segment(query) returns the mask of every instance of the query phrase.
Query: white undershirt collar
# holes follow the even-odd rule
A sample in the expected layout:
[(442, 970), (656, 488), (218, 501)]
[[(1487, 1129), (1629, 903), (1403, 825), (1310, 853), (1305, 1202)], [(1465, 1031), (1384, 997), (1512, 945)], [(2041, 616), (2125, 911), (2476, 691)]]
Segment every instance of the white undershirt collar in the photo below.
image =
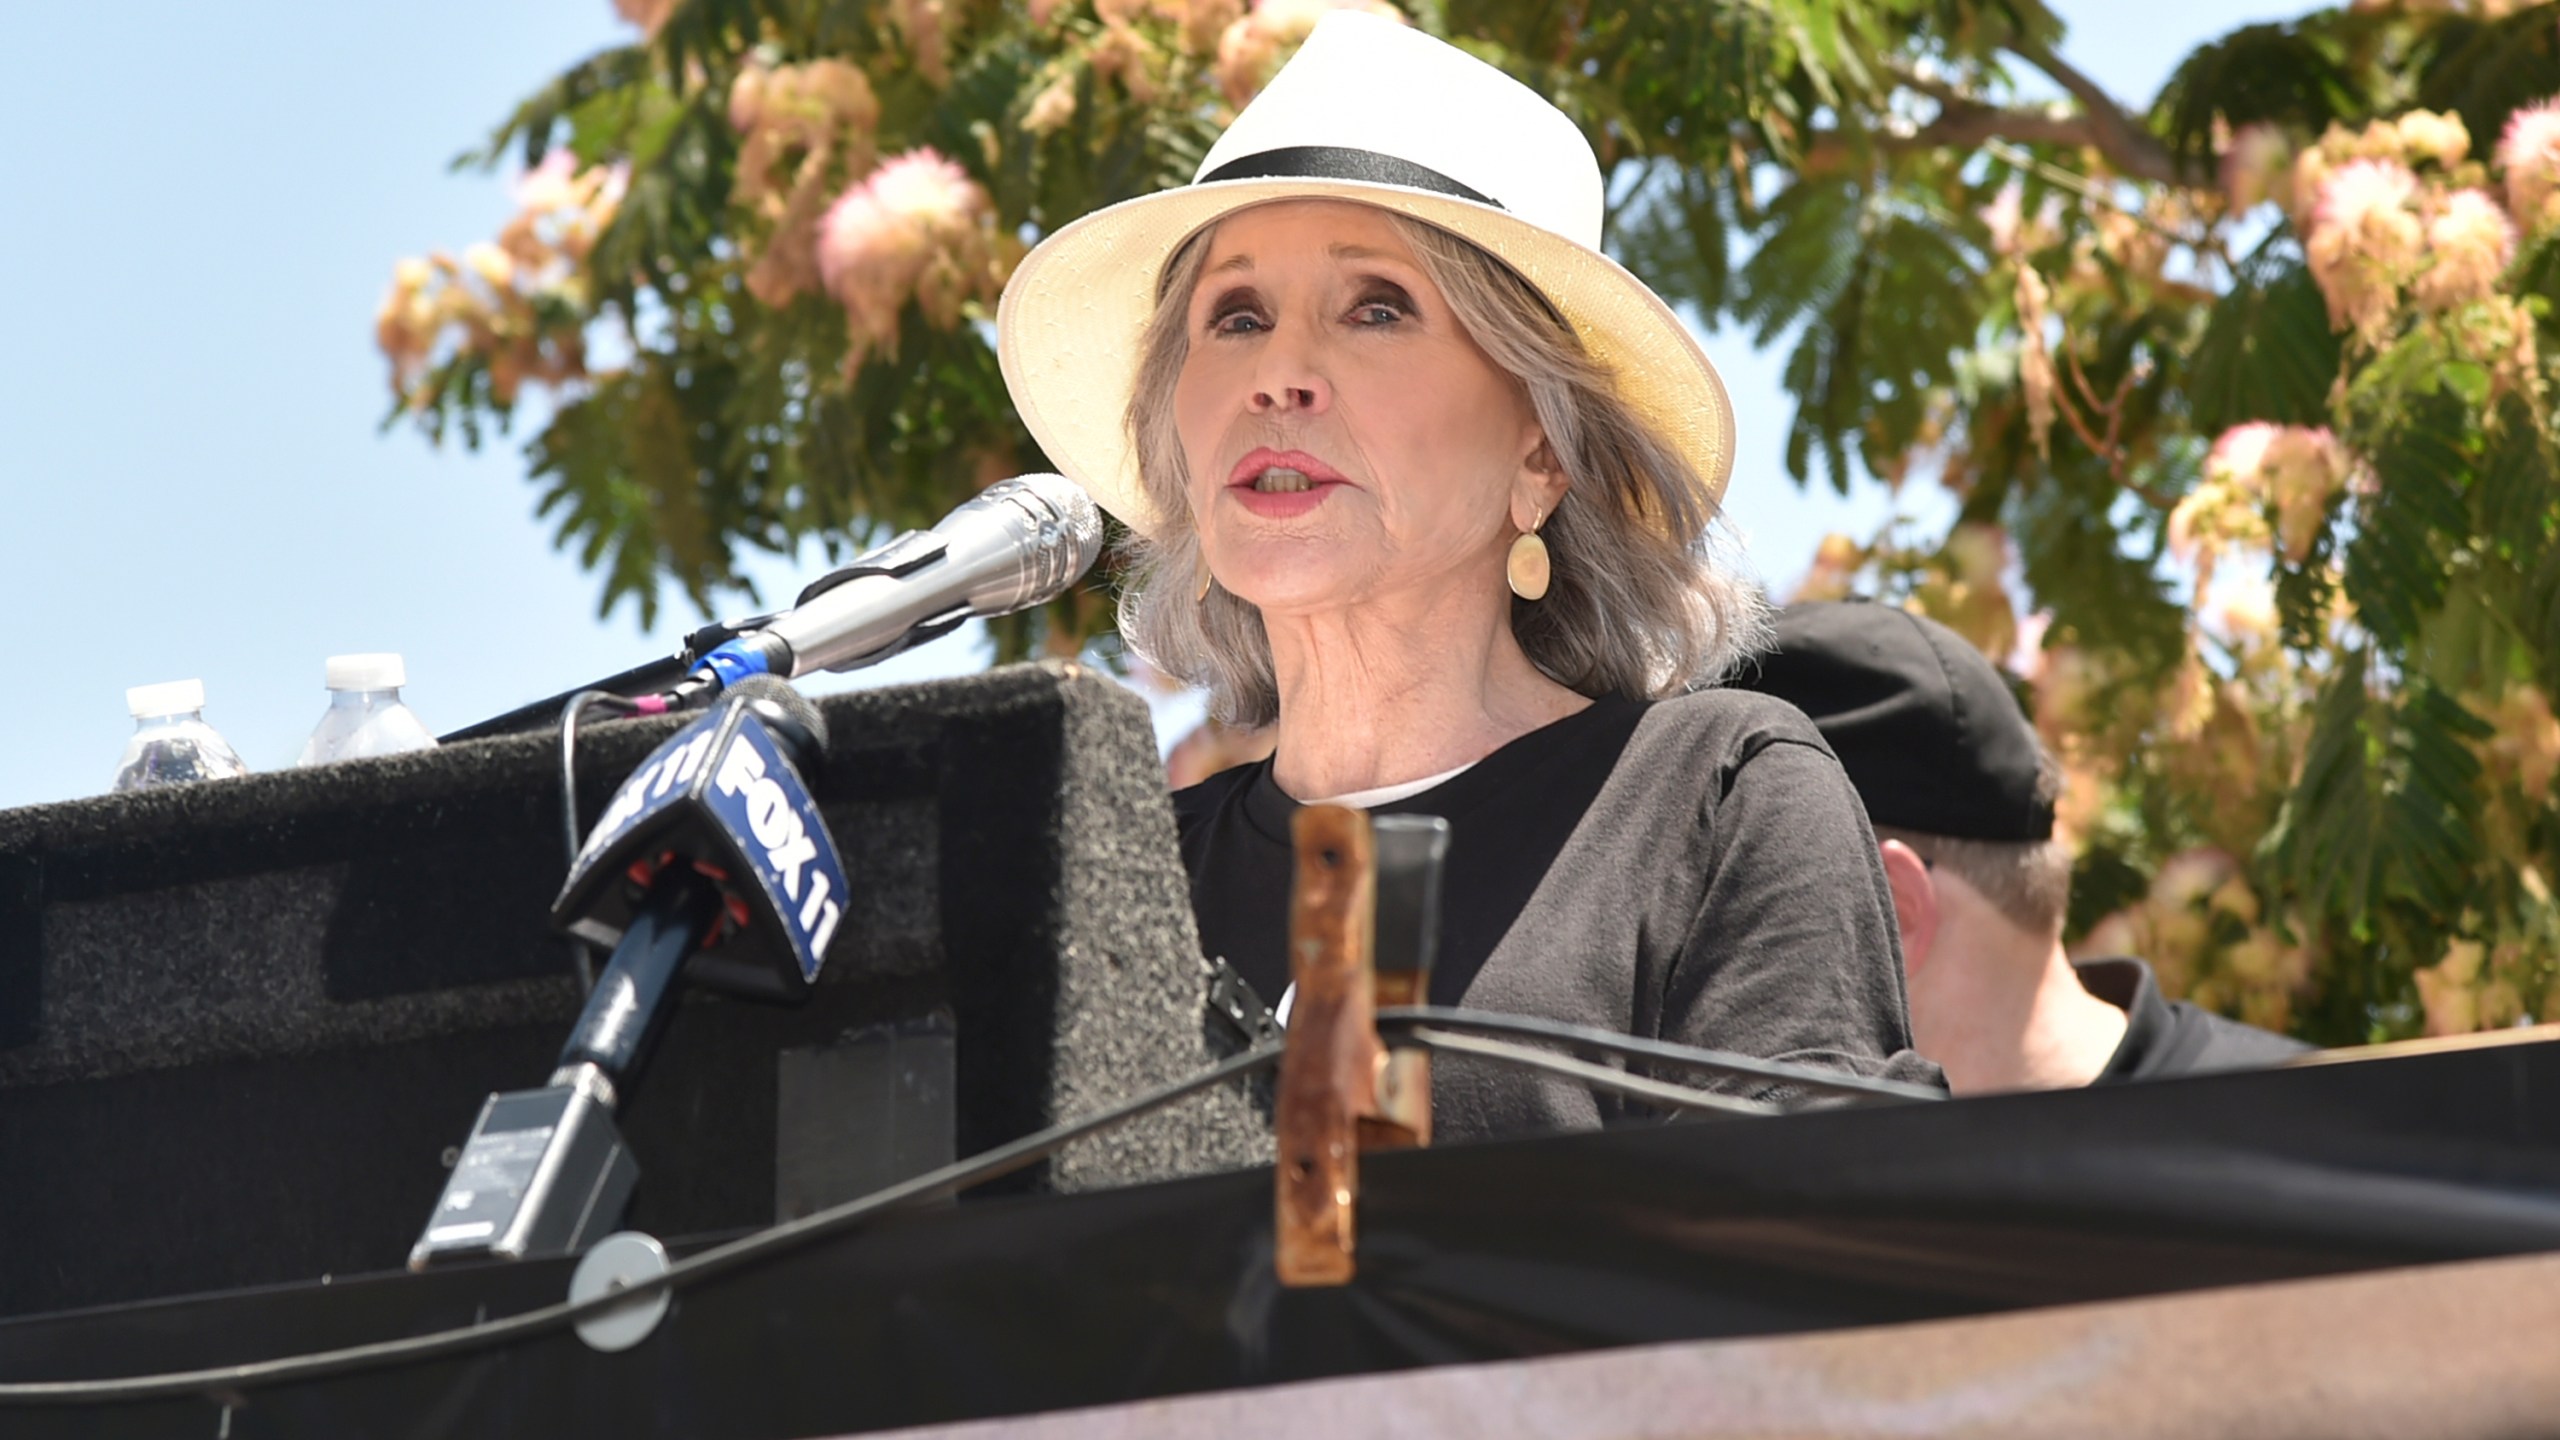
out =
[(1449, 770), (1416, 780), (1356, 791), (1319, 801), (1304, 802), (1360, 809), (1367, 809), (1404, 799), (1444, 783), (1472, 768), (1476, 762), (1467, 762)]

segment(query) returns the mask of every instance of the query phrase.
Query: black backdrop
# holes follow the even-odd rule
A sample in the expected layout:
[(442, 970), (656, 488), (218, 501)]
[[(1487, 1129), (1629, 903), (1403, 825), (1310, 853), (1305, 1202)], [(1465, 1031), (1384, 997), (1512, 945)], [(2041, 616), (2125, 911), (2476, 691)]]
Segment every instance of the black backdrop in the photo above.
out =
[[(1336, 1375), (1680, 1339), (1763, 1336), (2560, 1247), (2560, 1042), (2096, 1090), (1721, 1121), (1369, 1157), (1362, 1163), (1360, 1278), (1342, 1290), (1280, 1291), (1270, 1278), (1270, 1173), (1255, 1171), (1078, 1195), (1012, 1197), (897, 1217), (681, 1290), (667, 1320), (635, 1350), (599, 1355), (565, 1332), (483, 1354), (235, 1395), (229, 1435), (787, 1436), (838, 1433)], [(427, 1331), (562, 1299), (568, 1267), (547, 1264), (309, 1287), (0, 1324), (0, 1380), (53, 1380), (225, 1363)], [(191, 1400), (0, 1411), (0, 1434), (213, 1434), (220, 1405)]]

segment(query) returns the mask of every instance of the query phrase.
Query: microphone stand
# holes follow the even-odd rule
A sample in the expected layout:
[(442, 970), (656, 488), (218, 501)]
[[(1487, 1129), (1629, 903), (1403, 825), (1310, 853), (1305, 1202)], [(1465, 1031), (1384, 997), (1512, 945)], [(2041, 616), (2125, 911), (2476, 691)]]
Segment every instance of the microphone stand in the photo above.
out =
[(642, 664), (619, 673), (522, 706), (439, 737), (439, 744), (513, 734), (538, 732), (556, 727), (566, 703), (582, 692), (599, 691), (629, 699), (666, 691), (682, 681), (694, 663), (689, 655), (681, 654)]
[(583, 692), (598, 691), (630, 699), (665, 693), (684, 681), (706, 653), (729, 641), (763, 628), (777, 617), (772, 613), (729, 622), (715, 622), (687, 635), (679, 654), (649, 661), (600, 680), (565, 690), (439, 737), (439, 744), (511, 734), (536, 732), (556, 727), (565, 704)]
[(592, 991), (573, 1032), (561, 1051), (551, 1083), (556, 1085), (582, 1067), (600, 1072), (609, 1092), (635, 1070), (641, 1054), (663, 1019), (666, 999), (687, 957), (708, 937), (720, 918), (722, 899), (717, 885), (681, 860), (667, 866), (655, 879)]
[(491, 1095), (484, 1104), (425, 1230), (408, 1257), (411, 1270), (472, 1259), (511, 1259), (581, 1251), (617, 1222), (638, 1179), (638, 1167), (613, 1120), (621, 1093), (669, 1009), (667, 1002), (685, 961), (719, 923), (724, 900), (716, 884), (679, 859), (657, 875), (599, 977), (545, 1087)]

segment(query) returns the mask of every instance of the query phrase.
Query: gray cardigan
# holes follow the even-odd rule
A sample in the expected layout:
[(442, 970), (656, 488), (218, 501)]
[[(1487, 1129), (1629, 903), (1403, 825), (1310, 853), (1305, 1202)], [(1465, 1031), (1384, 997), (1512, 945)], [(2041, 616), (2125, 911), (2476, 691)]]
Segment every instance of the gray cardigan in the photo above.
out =
[[(1454, 833), (1446, 903), (1456, 922), (1464, 906), (1519, 906), (1456, 998), (1463, 1005), (1922, 1083), (1941, 1083), (1936, 1067), (1912, 1053), (1897, 932), (1874, 838), (1846, 776), (1809, 721), (1791, 706), (1758, 694), (1714, 689), (1644, 706), (1613, 700), (1514, 742), (1459, 777), (1378, 811), (1449, 815)], [(1176, 805), (1205, 938), (1258, 942), (1286, 915), (1286, 800), (1270, 782), (1268, 763), (1227, 772), (1179, 794)], [(1446, 1055), (1434, 1061), (1435, 1127), (1449, 1140), (1597, 1126), (1651, 1112), (1573, 1082)], [(1556, 808), (1590, 795), (1524, 899), (1489, 888), (1513, 850), (1567, 824)], [(1560, 792), (1544, 782), (1581, 764), (1598, 784)], [(1714, 1087), (1752, 1094), (1747, 1082)]]

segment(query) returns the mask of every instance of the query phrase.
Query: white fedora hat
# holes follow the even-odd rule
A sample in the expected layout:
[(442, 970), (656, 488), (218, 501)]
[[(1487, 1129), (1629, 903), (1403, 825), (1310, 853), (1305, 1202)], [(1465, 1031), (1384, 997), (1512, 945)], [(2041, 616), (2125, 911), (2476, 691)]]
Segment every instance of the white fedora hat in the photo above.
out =
[(1598, 161), (1576, 125), (1542, 97), (1490, 65), (1393, 20), (1346, 9), (1325, 16), (1299, 51), (1213, 145), (1191, 185), (1115, 204), (1079, 219), (1046, 238), (1018, 265), (999, 303), (999, 360), (1014, 403), (1045, 454), (1108, 510), (1141, 533), (1158, 533), (1164, 522), (1142, 486), (1126, 415), (1163, 265), (1187, 237), (1235, 210), (1280, 199), (1336, 198), (1397, 210), (1464, 238), (1513, 267), (1571, 322), (1588, 352), (1615, 370), (1622, 397), (1692, 464), (1711, 504), (1720, 498), (1732, 464), (1733, 416), (1722, 382), (1684, 324), (1643, 282), (1599, 251), (1605, 202)]

